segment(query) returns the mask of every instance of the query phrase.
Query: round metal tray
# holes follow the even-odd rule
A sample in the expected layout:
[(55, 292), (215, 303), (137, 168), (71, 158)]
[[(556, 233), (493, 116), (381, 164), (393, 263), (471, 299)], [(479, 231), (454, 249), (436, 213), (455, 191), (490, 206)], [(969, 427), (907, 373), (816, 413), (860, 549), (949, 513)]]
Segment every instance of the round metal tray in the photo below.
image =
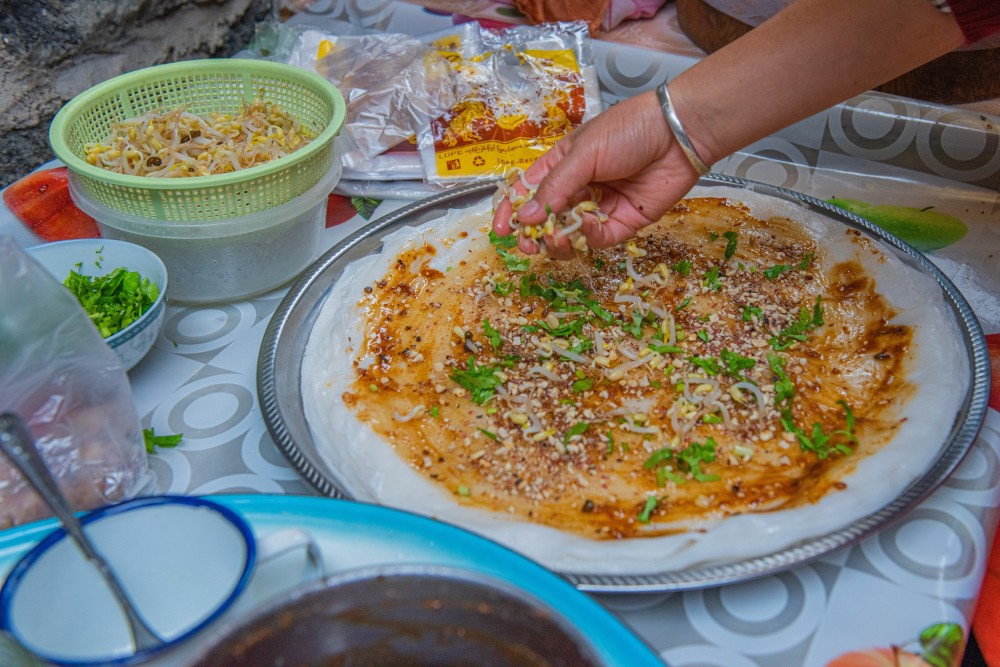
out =
[[(989, 393), (990, 367), (984, 335), (971, 307), (950, 280), (922, 254), (864, 219), (809, 196), (774, 186), (713, 174), (699, 180), (701, 187), (743, 187), (758, 193), (796, 202), (893, 247), (897, 258), (937, 280), (961, 332), (968, 357), (970, 384), (950, 432), (929, 469), (885, 507), (839, 530), (760, 557), (696, 568), (639, 575), (610, 575), (581, 572), (561, 573), (580, 589), (595, 592), (653, 592), (689, 590), (739, 582), (771, 574), (799, 565), (861, 540), (905, 515), (938, 487), (957, 466), (971, 446), (984, 421)], [(306, 418), (301, 391), (301, 365), (312, 328), (327, 296), (346, 266), (355, 260), (381, 251), (381, 237), (404, 226), (415, 227), (445, 214), (450, 209), (470, 206), (495, 192), (495, 183), (469, 185), (404, 207), (375, 221), (340, 242), (308, 268), (292, 286), (272, 318), (264, 336), (258, 361), (258, 393), (268, 432), (293, 466), (324, 496), (350, 498), (339, 482), (337, 471), (329, 469), (318, 451)]]

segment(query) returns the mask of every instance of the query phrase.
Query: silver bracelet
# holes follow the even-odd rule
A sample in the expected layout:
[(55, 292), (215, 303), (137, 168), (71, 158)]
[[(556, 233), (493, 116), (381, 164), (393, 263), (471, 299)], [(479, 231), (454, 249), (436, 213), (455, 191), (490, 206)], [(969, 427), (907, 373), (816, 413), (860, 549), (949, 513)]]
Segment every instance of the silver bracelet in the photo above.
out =
[(675, 112), (669, 96), (666, 82), (656, 88), (657, 97), (666, 120), (675, 138), (688, 160), (700, 177), (709, 173), (709, 168), (697, 153)]

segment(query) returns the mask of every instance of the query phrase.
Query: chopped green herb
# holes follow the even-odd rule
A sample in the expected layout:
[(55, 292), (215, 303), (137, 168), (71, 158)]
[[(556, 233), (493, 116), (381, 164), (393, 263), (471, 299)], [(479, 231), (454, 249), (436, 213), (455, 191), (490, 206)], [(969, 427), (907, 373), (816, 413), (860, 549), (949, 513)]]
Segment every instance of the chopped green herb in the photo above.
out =
[(690, 304), (691, 300), (691, 297), (686, 297), (680, 304), (675, 307), (675, 311), (678, 311), (686, 307)]
[(742, 321), (747, 322), (752, 321), (753, 318), (761, 319), (762, 311), (761, 307), (751, 306), (746, 306), (742, 309), (741, 316)]
[(805, 307), (800, 309), (798, 320), (781, 331), (769, 340), (771, 347), (778, 351), (785, 350), (796, 342), (801, 342), (807, 340), (807, 333), (812, 330), (824, 324), (822, 300), (822, 296), (818, 296), (811, 312)]
[(581, 435), (589, 430), (590, 424), (586, 422), (579, 422), (570, 427), (564, 436), (564, 443), (568, 443), (571, 438), (576, 435)]
[(494, 287), (494, 292), (502, 296), (508, 296), (512, 291), (514, 287), (514, 282), (497, 282)]
[(502, 237), (498, 235), (491, 229), (489, 235), (490, 243), (496, 248), (497, 252), (501, 257), (505, 265), (510, 271), (517, 272), (527, 271), (530, 266), (530, 259), (526, 257), (522, 258), (509, 251), (516, 247), (517, 242), (515, 237), (512, 235)]
[(456, 494), (463, 497), (467, 497), (471, 495), (471, 491), (468, 487), (464, 485), (457, 486)]
[(693, 442), (687, 447), (676, 455), (678, 460), (685, 465), (696, 481), (703, 482), (715, 481), (719, 479), (719, 475), (712, 475), (703, 473), (700, 467), (702, 463), (709, 463), (715, 461), (715, 452), (717, 444), (712, 437), (707, 437), (704, 443)]
[(763, 273), (768, 279), (773, 280), (777, 279), (781, 274), (793, 268), (789, 265), (779, 264), (763, 270)]
[(506, 236), (499, 236), (491, 229), (489, 233), (489, 242), (497, 248), (511, 249), (517, 246), (517, 239), (513, 234)]
[(440, 413), (440, 405), (434, 405), (429, 409), (429, 414), (432, 418), (437, 419)]
[(670, 268), (683, 276), (688, 276), (691, 272), (693, 265), (689, 260), (681, 260), (676, 263), (671, 265), (670, 264)]
[(717, 375), (722, 371), (722, 367), (719, 364), (718, 360), (713, 357), (707, 357), (691, 356), (687, 358), (692, 364), (701, 368), (710, 375)]
[(603, 269), (605, 262), (602, 258), (599, 257), (594, 259), (594, 266), (599, 270)]
[(574, 393), (580, 393), (591, 389), (595, 381), (591, 379), (580, 379), (572, 383), (571, 388)]
[(476, 429), (485, 435), (489, 438), (495, 441), (499, 441), (500, 440), (499, 436), (495, 433), (483, 428)]
[(814, 258), (814, 253), (809, 251), (803, 258), (800, 262), (798, 266), (799, 270), (804, 270), (808, 268), (812, 262)]
[(483, 404), (493, 396), (496, 388), (502, 384), (502, 380), (496, 373), (496, 367), (477, 366), (475, 356), (470, 356), (467, 362), (467, 370), (457, 369), (449, 375), (451, 379), (472, 393), (472, 401), (477, 404)]
[(701, 421), (705, 424), (718, 424), (723, 422), (722, 417), (718, 414), (709, 414), (703, 415)]
[(725, 367), (725, 374), (741, 381), (747, 381), (741, 371), (754, 369), (757, 360), (743, 356), (724, 348), (720, 353), (720, 358)]
[(722, 234), (727, 240), (727, 244), (724, 253), (725, 260), (729, 260), (734, 255), (738, 242), (738, 234), (734, 231), (728, 231)]
[(487, 318), (482, 320), (482, 327), (487, 339), (495, 351), (499, 349), (502, 345), (502, 337), (498, 330), (494, 329), (491, 325)]
[(147, 428), (143, 430), (143, 437), (146, 450), (150, 454), (154, 453), (156, 447), (169, 448), (176, 447), (182, 440), (184, 434), (164, 435), (156, 435), (153, 428)]
[(124, 329), (137, 320), (153, 305), (159, 294), (158, 286), (147, 278), (142, 277), (139, 273), (120, 267), (103, 276), (89, 276), (81, 274), (77, 265), (77, 271), (71, 271), (63, 283), (77, 299), (95, 325), (102, 337), (107, 338)]
[(671, 354), (684, 352), (682, 348), (675, 345), (671, 345), (650, 343), (646, 346), (654, 352), (661, 354)]
[(710, 241), (714, 242), (716, 240), (719, 238), (719, 234), (715, 232), (709, 232), (708, 234)]
[(647, 470), (651, 470), (665, 462), (673, 458), (674, 454), (673, 450), (669, 447), (663, 447), (653, 452), (643, 464), (643, 468)]
[(768, 353), (768, 362), (772, 371), (778, 379), (774, 384), (775, 390), (775, 405), (779, 407), (786, 407), (790, 405), (795, 395), (795, 389), (794, 384), (788, 377), (784, 369), (785, 362), (783, 358), (773, 353)]
[(659, 502), (657, 496), (648, 496), (644, 506), (638, 517), (638, 521), (642, 523), (649, 523), (651, 519), (650, 516), (653, 511), (657, 506)]
[(707, 331), (703, 329), (696, 331), (697, 337), (704, 342), (709, 342), (709, 335)]
[(614, 453), (615, 443), (613, 435), (613, 431), (607, 431), (608, 444), (606, 452), (607, 455)]
[(713, 266), (706, 272), (703, 284), (711, 290), (716, 291), (720, 290), (722, 286), (719, 280), (719, 267)]

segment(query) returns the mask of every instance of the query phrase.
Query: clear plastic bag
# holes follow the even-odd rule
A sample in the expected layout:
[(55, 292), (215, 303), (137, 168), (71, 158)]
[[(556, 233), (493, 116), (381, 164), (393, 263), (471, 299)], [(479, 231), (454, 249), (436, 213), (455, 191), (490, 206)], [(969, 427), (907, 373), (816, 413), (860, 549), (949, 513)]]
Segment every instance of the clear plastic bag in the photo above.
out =
[[(497, 31), (480, 29), (474, 41), (465, 35), (459, 43), (434, 43), (473, 89), (461, 101), (429, 123), (417, 136), (427, 180), (433, 182), (488, 180), (502, 177), (515, 168), (526, 168), (560, 139), (601, 111), (599, 87), (590, 51), (590, 40), (586, 24), (580, 22), (515, 27)], [(466, 42), (475, 42), (475, 55), (467, 56)]]
[[(72, 294), (26, 254), (7, 236), (0, 236), (0, 412), (15, 412), (25, 419), (46, 465), (75, 510), (85, 510), (134, 497), (153, 485), (142, 433), (125, 370), (115, 353), (108, 347)], [(0, 454), (0, 529), (31, 521), (50, 515), (48, 508), (9, 461)]]

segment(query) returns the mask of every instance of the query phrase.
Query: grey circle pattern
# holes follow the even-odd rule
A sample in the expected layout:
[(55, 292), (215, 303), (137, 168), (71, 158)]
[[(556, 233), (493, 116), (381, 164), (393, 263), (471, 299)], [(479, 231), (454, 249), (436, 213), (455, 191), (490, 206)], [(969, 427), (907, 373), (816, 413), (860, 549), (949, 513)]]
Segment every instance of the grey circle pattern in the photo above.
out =
[(958, 132), (954, 127), (961, 127), (960, 122), (966, 118), (953, 113), (942, 113), (930, 129), (926, 146), (937, 163), (949, 170), (964, 171), (976, 171), (997, 161), (1000, 156), (1000, 134), (993, 132), (977, 132), (975, 136), (985, 138), (981, 151), (977, 156), (958, 158), (948, 154), (945, 148), (946, 142), (941, 139), (945, 132), (953, 133)]
[(619, 59), (625, 59), (621, 49), (612, 48), (597, 62), (601, 86), (623, 97), (658, 85), (667, 79), (667, 73), (662, 63), (652, 58), (642, 72), (632, 75), (625, 74), (619, 64)]
[(221, 311), (225, 316), (225, 321), (219, 328), (194, 335), (183, 334), (180, 329), (182, 323), (186, 318), (198, 315), (204, 309), (188, 307), (173, 309), (169, 309), (163, 332), (168, 339), (180, 345), (196, 345), (217, 340), (233, 332), (241, 324), (242, 314), (235, 305), (219, 303), (209, 307), (214, 310)]
[(786, 605), (779, 613), (769, 618), (754, 622), (739, 618), (727, 609), (722, 599), (723, 589), (719, 588), (709, 589), (702, 594), (706, 611), (719, 626), (737, 634), (748, 636), (776, 634), (786, 628), (801, 615), (805, 607), (805, 589), (801, 581), (795, 576), (789, 573), (783, 573), (773, 577), (784, 587), (787, 597)]
[[(1000, 483), (1000, 457), (995, 450), (991, 447), (980, 437), (976, 442), (974, 447), (966, 458), (974, 456), (982, 457), (985, 469), (975, 477), (967, 477), (962, 474), (972, 467), (968, 459), (958, 470), (958, 474), (954, 474), (945, 482), (944, 487), (964, 491), (984, 491), (997, 488)], [(984, 431), (993, 431), (988, 427), (984, 427)], [(997, 439), (1000, 439), (1000, 434), (996, 434)]]
[[(168, 423), (173, 432), (189, 434), (189, 437), (208, 438), (224, 433), (235, 426), (250, 415), (254, 407), (254, 396), (248, 388), (241, 385), (227, 382), (221, 384), (203, 387), (179, 399), (172, 408), (168, 416)], [(215, 425), (202, 428), (185, 423), (185, 411), (201, 399), (211, 396), (215, 397), (223, 393), (230, 394), (237, 399), (237, 408), (232, 415)]]
[(764, 164), (771, 168), (781, 169), (785, 175), (781, 182), (771, 181), (775, 185), (789, 189), (801, 189), (802, 171), (803, 165), (794, 163), (788, 155), (772, 148), (759, 151), (743, 160), (736, 166), (735, 175), (740, 178), (752, 179), (750, 173), (754, 166)]
[[(880, 137), (867, 136), (857, 128), (861, 125), (871, 125), (865, 122), (868, 116), (853, 106), (847, 106), (841, 111), (839, 119), (844, 138), (848, 140), (851, 145), (870, 151), (883, 151), (896, 145), (904, 147), (909, 142), (901, 142), (900, 138), (906, 135), (906, 131), (909, 124), (908, 113), (905, 103), (899, 100), (885, 99), (895, 116), (887, 131)], [(835, 116), (832, 120), (838, 120)]]
[[(921, 578), (947, 581), (958, 580), (968, 577), (976, 566), (978, 555), (975, 540), (965, 525), (945, 512), (935, 508), (919, 507), (908, 516), (906, 521), (888, 528), (877, 536), (878, 541), (885, 556), (898, 566)], [(909, 524), (921, 520), (933, 521), (941, 524), (958, 537), (961, 543), (961, 556), (954, 562), (946, 565), (940, 562), (932, 566), (917, 561), (904, 553), (898, 542), (900, 531)]]

